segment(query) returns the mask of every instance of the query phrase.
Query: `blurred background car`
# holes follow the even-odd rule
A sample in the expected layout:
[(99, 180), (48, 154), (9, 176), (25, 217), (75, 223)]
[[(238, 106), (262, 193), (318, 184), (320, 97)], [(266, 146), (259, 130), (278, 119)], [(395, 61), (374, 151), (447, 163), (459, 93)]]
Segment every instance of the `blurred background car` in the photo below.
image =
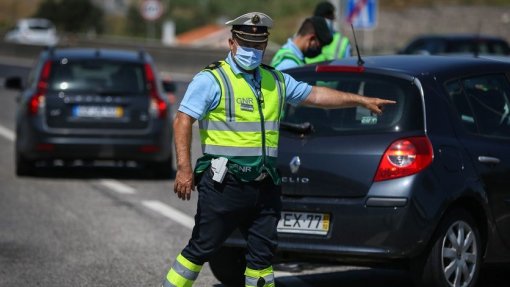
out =
[(425, 35), (417, 37), (410, 41), (405, 47), (398, 51), (399, 54), (423, 54), (427, 55), (442, 54), (475, 54), (484, 55), (510, 55), (510, 50), (508, 42), (502, 38), (487, 35), (465, 34), (445, 34), (443, 35)]
[(4, 41), (22, 44), (54, 46), (58, 44), (59, 40), (54, 24), (50, 21), (46, 19), (40, 18), (25, 18), (17, 21), (15, 27), (8, 31), (4, 37)]
[(23, 89), (19, 98), (16, 117), (16, 175), (30, 175), (34, 173), (37, 162), (50, 162), (57, 160), (63, 165), (83, 165), (94, 164), (98, 161), (112, 161), (126, 163), (133, 161), (146, 167), (159, 177), (170, 177), (173, 172), (173, 165), (171, 149), (172, 135), (172, 118), (167, 93), (173, 91), (165, 91), (157, 73), (151, 56), (143, 51), (95, 49), (49, 49), (43, 50), (25, 85), (20, 77), (7, 78), (5, 87)]
[[(508, 76), (510, 62), (479, 57), (449, 56), (394, 55), (366, 57), (364, 65), (359, 65), (355, 57), (327, 63), (286, 70), (293, 78), (315, 85), (396, 101), (395, 105), (386, 105), (380, 116), (364, 108), (326, 109), (287, 105), (281, 124), (278, 165), (282, 178), (282, 212), (278, 227), (278, 244), (276, 261), (291, 266), (297, 263), (333, 263), (401, 268), (411, 270), (417, 286), (475, 286), (482, 264), (510, 262), (510, 155), (510, 82)], [(214, 275), (227, 286), (242, 286), (246, 243), (239, 231), (226, 240), (226, 244), (209, 263)]]

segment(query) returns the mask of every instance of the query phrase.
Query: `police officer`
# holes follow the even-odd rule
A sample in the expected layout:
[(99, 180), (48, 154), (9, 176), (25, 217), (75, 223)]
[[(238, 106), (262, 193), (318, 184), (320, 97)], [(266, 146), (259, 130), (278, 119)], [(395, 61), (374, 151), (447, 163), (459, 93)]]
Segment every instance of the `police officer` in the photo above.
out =
[(339, 32), (334, 30), (334, 22), (336, 18), (335, 13), (335, 7), (329, 1), (325, 1), (317, 4), (314, 11), (314, 16), (323, 17), (326, 21), (331, 34), (333, 38), (331, 43), (322, 47), (322, 51), (321, 54), (315, 57), (307, 57), (305, 60), (306, 63), (313, 63), (349, 57), (351, 56), (351, 47), (349, 39), (345, 36), (344, 36)]
[(329, 44), (332, 40), (332, 36), (325, 20), (323, 17), (314, 17), (316, 16), (305, 19), (302, 23), (297, 33), (293, 37), (288, 39), (286, 43), (278, 50), (271, 61), (271, 65), (277, 69), (282, 70), (300, 66), (305, 64), (305, 57), (312, 58), (320, 55), (322, 46)]
[[(344, 107), (362, 106), (379, 114), (383, 105), (393, 102), (333, 90), (322, 87), (313, 87), (261, 63), (267, 44), (272, 21), (270, 17), (260, 12), (250, 12), (225, 23), (232, 26), (232, 36), (229, 41), (230, 52), (226, 59), (209, 65), (194, 77), (183, 98), (174, 122), (177, 169), (174, 191), (182, 200), (189, 200), (196, 182), (199, 193), (195, 223), (189, 243), (176, 258), (164, 281), (163, 286), (192, 286), (203, 265), (237, 227), (245, 235), (247, 242), (245, 286), (275, 286), (271, 262), (277, 243), (277, 225), (281, 212), (280, 187), (281, 180), (276, 168), (276, 163), (279, 134), (279, 122), (285, 103), (337, 108)], [(190, 157), (192, 124), (199, 119), (200, 137), (204, 154), (197, 162), (193, 173)]]

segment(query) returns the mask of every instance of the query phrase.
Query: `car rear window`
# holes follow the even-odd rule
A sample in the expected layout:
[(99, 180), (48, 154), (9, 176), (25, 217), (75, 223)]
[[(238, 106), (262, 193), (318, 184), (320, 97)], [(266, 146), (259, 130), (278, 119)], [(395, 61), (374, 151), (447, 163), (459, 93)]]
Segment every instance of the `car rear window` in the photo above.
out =
[(121, 94), (143, 94), (146, 90), (144, 75), (144, 70), (141, 64), (110, 61), (87, 60), (79, 61), (73, 61), (65, 59), (52, 64), (49, 84), (49, 89), (53, 91), (59, 91), (74, 92), (72, 91)]
[(423, 129), (423, 113), (421, 97), (418, 89), (411, 80), (404, 79), (382, 75), (377, 75), (365, 73), (355, 74), (314, 73), (293, 75), (297, 80), (305, 81), (312, 85), (328, 87), (333, 89), (396, 101), (396, 104), (385, 106), (382, 115), (373, 114), (367, 109), (361, 107), (337, 109), (326, 109), (287, 105), (285, 111), (283, 122), (293, 124), (303, 124), (307, 122), (312, 124), (314, 133), (323, 135), (345, 133), (359, 133), (393, 131), (397, 132), (410, 130)]
[(31, 30), (44, 31), (48, 30), (52, 28), (52, 26), (47, 24), (33, 23), (35, 24), (29, 24), (29, 29)]

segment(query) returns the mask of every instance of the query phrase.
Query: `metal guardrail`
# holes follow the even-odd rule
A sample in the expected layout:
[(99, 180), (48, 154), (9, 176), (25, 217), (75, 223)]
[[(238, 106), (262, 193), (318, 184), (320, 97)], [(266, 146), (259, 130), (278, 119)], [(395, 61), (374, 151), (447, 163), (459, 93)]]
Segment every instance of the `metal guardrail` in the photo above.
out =
[[(195, 74), (211, 63), (225, 58), (228, 52), (226, 49), (217, 49), (171, 46), (164, 46), (160, 44), (139, 42), (132, 40), (131, 41), (111, 39), (96, 39), (92, 40), (82, 39), (77, 40), (73, 40), (71, 44), (67, 44), (62, 47), (78, 47), (99, 48), (143, 50), (149, 53), (153, 58), (159, 70), (169, 72), (174, 74), (193, 75)], [(25, 45), (2, 42), (0, 42), (0, 56), (7, 57), (12, 57), (28, 59), (35, 59), (37, 56), (45, 47), (39, 46)], [(271, 59), (273, 52), (266, 52), (265, 60)]]

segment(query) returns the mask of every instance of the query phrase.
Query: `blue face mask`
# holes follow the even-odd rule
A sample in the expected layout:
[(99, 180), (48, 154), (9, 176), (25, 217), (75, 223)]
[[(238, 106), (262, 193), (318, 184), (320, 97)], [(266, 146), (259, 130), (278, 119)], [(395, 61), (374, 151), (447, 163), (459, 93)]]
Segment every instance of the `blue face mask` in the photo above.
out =
[(239, 66), (245, 70), (250, 71), (256, 68), (262, 63), (263, 53), (264, 51), (258, 49), (240, 46), (238, 44), (237, 51), (234, 57), (236, 62)]

